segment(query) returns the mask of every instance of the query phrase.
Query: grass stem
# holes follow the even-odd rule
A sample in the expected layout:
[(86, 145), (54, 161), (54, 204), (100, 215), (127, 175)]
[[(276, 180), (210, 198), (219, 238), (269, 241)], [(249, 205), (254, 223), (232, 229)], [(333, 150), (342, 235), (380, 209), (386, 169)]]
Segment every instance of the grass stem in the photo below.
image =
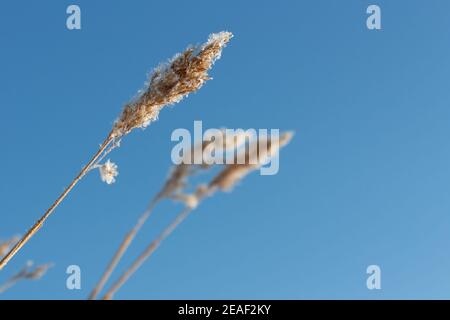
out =
[(75, 186), (84, 176), (88, 172), (90, 168), (102, 154), (109, 145), (113, 140), (113, 135), (111, 132), (101, 145), (99, 149), (89, 162), (86, 164), (80, 172), (70, 184), (63, 192), (47, 210), (44, 214), (27, 232), (11, 249), (2, 259), (0, 262), (0, 270), (2, 270), (7, 264), (25, 245), (38, 231), (49, 217)]
[(120, 277), (112, 286), (107, 292), (101, 300), (111, 300), (115, 294), (140, 267), (156, 250), (160, 245), (175, 229), (180, 223), (184, 221), (187, 216), (192, 212), (192, 208), (186, 207), (159, 235), (156, 239), (151, 242), (132, 264)]

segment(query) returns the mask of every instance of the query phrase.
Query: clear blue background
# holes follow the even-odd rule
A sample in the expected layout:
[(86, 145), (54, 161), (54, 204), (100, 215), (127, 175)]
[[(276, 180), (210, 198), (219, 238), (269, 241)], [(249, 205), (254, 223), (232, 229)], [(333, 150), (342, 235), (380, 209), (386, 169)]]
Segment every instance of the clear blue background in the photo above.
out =
[[(116, 296), (123, 299), (140, 298), (276, 298), (297, 299), (320, 298), (450, 298), (450, 152), (449, 147), (450, 121), (450, 3), (446, 1), (185, 1), (76, 1), (3, 1), (0, 6), (0, 108), (2, 141), (0, 155), (0, 238), (24, 233), (65, 187), (104, 138), (123, 105), (139, 90), (151, 68), (193, 43), (203, 42), (211, 32), (230, 30), (236, 35), (211, 73), (215, 79), (180, 104), (161, 113), (160, 120), (143, 132), (137, 131), (125, 138), (121, 147), (110, 156), (121, 167), (118, 182), (109, 187), (93, 172), (82, 182), (20, 254), (0, 273), (0, 282), (5, 280), (31, 258), (38, 263), (51, 261), (56, 264), (42, 280), (22, 282), (0, 298), (32, 298), (85, 299), (124, 236), (166, 177), (170, 166), (171, 132), (176, 128), (192, 128), (194, 120), (203, 120), (204, 127), (295, 129), (295, 139), (281, 153), (280, 174), (273, 176), (250, 175), (230, 194), (220, 194), (204, 202)], [(118, 270), (123, 270), (148, 242), (181, 208), (168, 202), (159, 207)], [(369, 31), (366, 27), (366, 7), (374, 2), (382, 8), (382, 31)], [(82, 9), (82, 31), (66, 30), (66, 7), (74, 2)], [(65, 286), (67, 265), (78, 264), (82, 270), (82, 290), (69, 291)], [(373, 263), (382, 268), (382, 291), (366, 289), (366, 268)]]

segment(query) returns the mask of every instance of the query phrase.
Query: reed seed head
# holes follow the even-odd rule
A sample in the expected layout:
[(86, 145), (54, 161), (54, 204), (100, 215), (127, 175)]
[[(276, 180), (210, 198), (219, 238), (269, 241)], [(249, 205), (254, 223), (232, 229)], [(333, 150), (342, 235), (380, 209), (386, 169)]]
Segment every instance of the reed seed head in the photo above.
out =
[(119, 138), (136, 128), (144, 128), (157, 119), (160, 111), (163, 107), (179, 102), (184, 97), (190, 93), (196, 91), (201, 88), (205, 81), (210, 79), (207, 72), (212, 66), (216, 60), (220, 58), (222, 50), (233, 36), (230, 32), (222, 32), (210, 35), (208, 41), (202, 45), (198, 46), (191, 46), (182, 53), (176, 55), (167, 63), (163, 63), (155, 69), (149, 79), (146, 87), (135, 100), (127, 104), (119, 118), (115, 123), (112, 134), (113, 138)]
[(187, 184), (186, 180), (191, 173), (192, 169), (190, 165), (182, 163), (172, 168), (168, 178), (165, 183), (163, 187), (156, 198), (160, 199), (169, 197), (173, 194), (184, 188)]
[(32, 270), (26, 273), (25, 276), (26, 279), (37, 280), (42, 278), (46, 273), (53, 265), (52, 263), (46, 263), (48, 264), (43, 264), (36, 267)]
[(206, 138), (209, 145), (202, 147), (204, 152), (207, 147), (212, 148), (217, 151), (220, 151), (226, 153), (231, 152), (241, 147), (245, 143), (247, 138), (249, 137), (246, 132), (242, 131), (232, 132), (234, 131), (228, 132), (226, 128), (220, 128), (221, 136), (218, 136), (214, 139), (210, 136), (207, 135)]
[(176, 194), (171, 197), (174, 200), (184, 203), (184, 205), (188, 208), (192, 210), (196, 208), (198, 206), (199, 202), (200, 199), (198, 198), (196, 194), (188, 194), (178, 193), (180, 194)]
[[(211, 193), (218, 189), (225, 191), (229, 191), (242, 179), (251, 172), (258, 169), (280, 149), (284, 146), (289, 143), (293, 136), (293, 132), (285, 132), (280, 136), (278, 141), (271, 141), (268, 139), (266, 149), (260, 149), (256, 150), (257, 154), (254, 154), (245, 149), (245, 163), (241, 164), (233, 163), (235, 164), (226, 165), (224, 169), (210, 182), (209, 187)], [(258, 160), (255, 164), (250, 159), (256, 159)]]

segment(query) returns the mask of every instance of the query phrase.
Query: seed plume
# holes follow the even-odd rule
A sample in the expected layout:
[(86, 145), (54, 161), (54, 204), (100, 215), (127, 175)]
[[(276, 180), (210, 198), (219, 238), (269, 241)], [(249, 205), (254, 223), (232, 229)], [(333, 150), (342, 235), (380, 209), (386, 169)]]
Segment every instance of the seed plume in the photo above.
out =
[[(214, 192), (217, 188), (223, 191), (229, 191), (244, 177), (251, 172), (259, 168), (282, 147), (289, 143), (293, 136), (293, 132), (285, 132), (279, 137), (278, 141), (271, 141), (269, 138), (266, 142), (268, 147), (264, 149), (257, 148), (259, 149), (255, 151), (256, 155), (246, 149), (245, 154), (245, 163), (241, 164), (236, 163), (228, 165), (210, 182), (208, 187), (210, 192)], [(252, 159), (256, 159), (257, 161), (252, 161)]]
[(210, 79), (207, 72), (221, 55), (221, 51), (232, 37), (231, 32), (222, 32), (210, 35), (208, 40), (204, 45), (190, 47), (180, 54), (175, 55), (168, 63), (163, 63), (155, 69), (149, 79), (146, 87), (136, 99), (125, 106), (123, 111), (113, 128), (113, 136), (118, 137), (125, 135), (136, 128), (145, 128), (151, 122), (156, 120), (161, 109), (165, 106), (177, 103), (184, 97), (190, 93), (196, 91), (201, 88), (205, 81)]
[(4, 292), (13, 286), (18, 282), (24, 280), (38, 280), (42, 278), (46, 273), (53, 265), (52, 263), (43, 264), (33, 268), (34, 262), (30, 260), (25, 265), (20, 271), (7, 280), (4, 284), (0, 285), (0, 294)]

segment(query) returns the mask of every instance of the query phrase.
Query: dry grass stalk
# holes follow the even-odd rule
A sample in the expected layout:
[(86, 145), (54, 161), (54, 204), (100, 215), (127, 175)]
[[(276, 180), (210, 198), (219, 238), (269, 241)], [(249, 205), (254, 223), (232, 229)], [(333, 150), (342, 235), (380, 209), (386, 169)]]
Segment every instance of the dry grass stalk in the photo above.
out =
[(0, 262), (1, 271), (6, 265), (37, 232), (44, 223), (80, 180), (95, 166), (99, 165), (99, 161), (117, 146), (121, 138), (136, 128), (144, 128), (152, 121), (156, 120), (161, 109), (165, 106), (178, 102), (190, 93), (198, 90), (208, 78), (207, 71), (220, 56), (223, 48), (233, 35), (228, 32), (221, 32), (216, 34), (212, 34), (204, 45), (197, 47), (192, 47), (177, 55), (167, 64), (162, 65), (156, 69), (150, 78), (148, 86), (136, 100), (127, 104), (110, 132), (96, 153), (64, 191), (47, 210), (44, 214), (3, 258)]
[(40, 265), (32, 269), (34, 263), (32, 261), (28, 261), (26, 265), (16, 274), (9, 279), (2, 285), (0, 287), (0, 294), (4, 292), (13, 286), (18, 282), (22, 280), (38, 280), (42, 278), (48, 270), (50, 268), (54, 265), (50, 263), (41, 265)]
[[(202, 153), (212, 144), (216, 144), (215, 147), (226, 152), (235, 149), (245, 142), (245, 138), (241, 132), (231, 137), (227, 136), (223, 141), (202, 141), (200, 146), (194, 146), (190, 154), (191, 159), (186, 159), (190, 164), (182, 163), (174, 167), (162, 188), (158, 193), (151, 201), (149, 205), (130, 232), (129, 231), (113, 256), (105, 271), (89, 296), (90, 300), (96, 299), (98, 295), (102, 290), (123, 256), (142, 227), (148, 219), (157, 203), (166, 198), (184, 202), (191, 209), (195, 208), (199, 202), (197, 196), (180, 194), (179, 191), (186, 187), (188, 177), (196, 174), (198, 170), (206, 170), (210, 168), (210, 165), (203, 163), (199, 165), (192, 164), (194, 151), (197, 147), (201, 148)], [(224, 134), (226, 129), (222, 129)]]
[[(138, 233), (150, 216), (158, 202), (166, 198), (170, 198), (180, 190), (187, 186), (187, 178), (195, 173), (194, 167), (189, 164), (182, 163), (172, 168), (172, 169), (167, 180), (161, 189), (151, 201), (147, 208), (139, 218), (136, 224), (127, 234), (113, 256), (105, 271), (102, 275), (99, 281), (90, 294), (88, 299), (95, 300), (111, 276), (116, 267)], [(209, 145), (209, 142), (202, 142), (202, 151)]]
[(120, 277), (112, 286), (103, 297), (102, 300), (111, 300), (116, 292), (123, 286), (126, 282), (139, 268), (147, 259), (147, 258), (153, 254), (160, 245), (164, 239), (166, 239), (181, 222), (188, 216), (192, 209), (187, 206), (175, 219), (155, 240), (151, 242), (141, 254), (132, 264)]
[(213, 195), (217, 190), (226, 191), (230, 190), (243, 178), (252, 171), (256, 170), (267, 160), (274, 155), (277, 151), (290, 142), (293, 136), (293, 132), (286, 132), (280, 136), (279, 141), (274, 142), (267, 140), (267, 148), (264, 152), (260, 152), (255, 156), (259, 159), (259, 164), (254, 164), (250, 160), (253, 155), (246, 149), (245, 156), (246, 162), (243, 164), (234, 164), (226, 165), (224, 169), (207, 185), (201, 184), (197, 187), (196, 191), (192, 194), (175, 193), (171, 197), (172, 199), (183, 202), (185, 207), (169, 225), (161, 232), (157, 238), (153, 240), (111, 287), (103, 297), (103, 300), (111, 300), (117, 292), (140, 267), (156, 250), (160, 245), (188, 216), (200, 203), (205, 197)]
[(0, 262), (0, 270), (2, 270), (7, 264), (32, 237), (37, 233), (44, 223), (75, 186), (84, 176), (88, 172), (90, 168), (100, 156), (102, 153), (112, 141), (112, 135), (110, 134), (100, 147), (96, 154), (92, 158), (83, 168), (77, 176), (63, 192), (47, 210), (44, 214), (26, 233), (11, 249), (2, 259)]
[(139, 231), (148, 219), (159, 200), (160, 199), (154, 198), (141, 216), (136, 224), (127, 234), (118, 248), (103, 274), (98, 282), (90, 294), (88, 298), (90, 300), (96, 299), (99, 294), (104, 287), (126, 251), (131, 244), (134, 239)]

